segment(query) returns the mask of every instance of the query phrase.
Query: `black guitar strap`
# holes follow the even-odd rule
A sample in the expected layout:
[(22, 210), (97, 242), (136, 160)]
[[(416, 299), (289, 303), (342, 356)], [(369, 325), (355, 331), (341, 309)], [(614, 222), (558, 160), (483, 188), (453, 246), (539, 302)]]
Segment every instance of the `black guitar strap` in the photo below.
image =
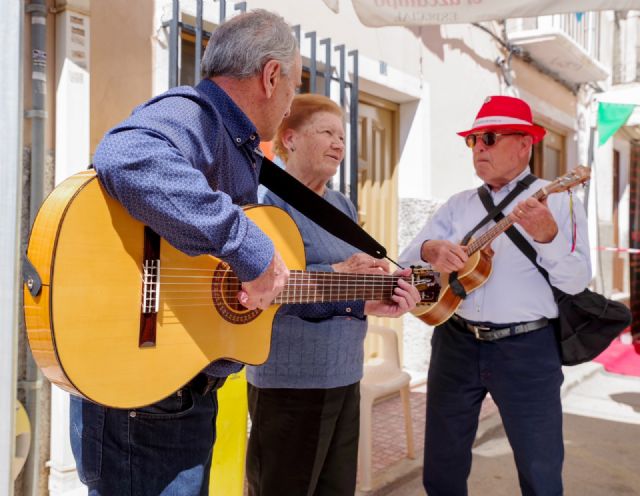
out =
[(496, 206), (494, 204), (489, 194), (484, 185), (480, 186), (477, 190), (481, 199), (486, 209), (485, 198), (489, 198), (491, 202), (491, 209), (487, 208), (488, 214), (471, 230), (466, 234), (461, 243), (462, 245), (466, 245), (472, 236), (477, 230), (488, 222), (496, 217), (496, 214), (500, 213), (512, 200), (531, 185), (536, 179), (535, 175), (529, 174), (518, 182), (513, 190)]
[(295, 208), (307, 217), (330, 233), (371, 256), (380, 259), (386, 257), (387, 250), (347, 215), (325, 200), (267, 158), (263, 156), (259, 179), (259, 182)]
[[(505, 232), (510, 239), (531, 262), (536, 267), (547, 282), (555, 291), (555, 288), (551, 285), (548, 273), (545, 269), (538, 264), (536, 251), (526, 239), (514, 226), (510, 226)], [(485, 190), (485, 194), (480, 193), (480, 197), (485, 209), (490, 210), (494, 205), (490, 196)], [(495, 221), (498, 222), (506, 216), (499, 211), (494, 217)]]
[[(531, 173), (519, 181), (511, 192), (496, 206), (494, 204), (489, 194), (484, 185), (478, 187), (478, 193), (483, 204), (489, 213), (472, 229), (466, 234), (460, 244), (466, 246), (475, 232), (491, 220), (501, 214), (502, 209), (513, 201), (513, 199), (530, 186), (537, 179)], [(454, 272), (449, 275), (449, 284), (454, 294), (464, 299), (467, 295), (466, 291), (458, 279), (458, 273)], [(490, 205), (487, 207), (486, 198), (489, 199)]]

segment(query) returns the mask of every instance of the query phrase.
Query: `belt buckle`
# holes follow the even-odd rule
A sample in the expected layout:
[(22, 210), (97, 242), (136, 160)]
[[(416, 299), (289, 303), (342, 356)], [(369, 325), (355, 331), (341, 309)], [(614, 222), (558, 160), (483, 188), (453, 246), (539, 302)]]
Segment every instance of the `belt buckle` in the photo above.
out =
[(480, 331), (489, 331), (492, 329), (489, 327), (479, 326), (475, 325), (471, 325), (474, 334), (477, 340), (484, 340), (484, 338), (480, 337)]

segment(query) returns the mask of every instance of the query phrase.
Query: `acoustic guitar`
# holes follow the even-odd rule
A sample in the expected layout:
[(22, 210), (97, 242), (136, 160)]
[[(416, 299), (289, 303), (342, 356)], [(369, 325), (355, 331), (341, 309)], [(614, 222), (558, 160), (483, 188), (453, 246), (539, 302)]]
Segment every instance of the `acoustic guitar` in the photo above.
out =
[[(46, 377), (61, 388), (103, 405), (122, 408), (133, 408), (153, 403), (176, 391), (213, 361), (221, 358), (257, 365), (265, 362), (269, 354), (272, 322), (279, 304), (388, 299), (399, 281), (397, 276), (384, 275), (306, 272), (303, 240), (293, 220), (280, 208), (269, 206), (248, 207), (244, 212), (270, 236), (291, 272), (289, 283), (267, 310), (248, 310), (236, 302), (241, 283), (224, 261), (208, 255), (192, 257), (181, 252), (128, 214), (120, 203), (108, 196), (92, 170), (73, 175), (57, 187), (45, 201), (34, 222), (28, 246), (28, 258), (34, 268), (24, 286), (24, 309), (27, 332), (34, 358)], [(437, 301), (439, 286), (438, 273), (419, 267), (406, 279), (418, 289), (423, 303)]]
[[(462, 269), (458, 271), (458, 279), (468, 294), (480, 287), (487, 281), (491, 274), (493, 252), (490, 247), (492, 241), (511, 226), (514, 222), (506, 216), (477, 239), (472, 239), (466, 246), (466, 252), (469, 258)], [(442, 289), (437, 303), (433, 305), (419, 305), (412, 313), (427, 324), (435, 326), (443, 323), (453, 315), (461, 303), (463, 299), (454, 293), (449, 284), (449, 274), (441, 272), (441, 279)], [(582, 184), (590, 178), (590, 170), (583, 166), (579, 166), (548, 184), (531, 196), (539, 200), (544, 200), (550, 194), (566, 191), (577, 185)]]

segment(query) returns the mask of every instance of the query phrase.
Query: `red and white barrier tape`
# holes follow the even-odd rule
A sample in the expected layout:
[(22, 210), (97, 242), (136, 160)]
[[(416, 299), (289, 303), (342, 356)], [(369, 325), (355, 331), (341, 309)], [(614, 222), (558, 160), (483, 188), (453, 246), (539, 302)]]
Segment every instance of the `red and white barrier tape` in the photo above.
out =
[(610, 247), (597, 247), (596, 249), (599, 251), (610, 251), (622, 253), (640, 253), (640, 249), (632, 248)]

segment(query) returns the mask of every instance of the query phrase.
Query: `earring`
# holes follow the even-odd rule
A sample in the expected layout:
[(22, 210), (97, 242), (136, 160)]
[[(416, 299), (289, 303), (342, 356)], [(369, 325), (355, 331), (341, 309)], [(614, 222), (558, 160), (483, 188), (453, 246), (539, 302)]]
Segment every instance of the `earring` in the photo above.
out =
[(290, 152), (295, 152), (295, 147), (290, 147)]

